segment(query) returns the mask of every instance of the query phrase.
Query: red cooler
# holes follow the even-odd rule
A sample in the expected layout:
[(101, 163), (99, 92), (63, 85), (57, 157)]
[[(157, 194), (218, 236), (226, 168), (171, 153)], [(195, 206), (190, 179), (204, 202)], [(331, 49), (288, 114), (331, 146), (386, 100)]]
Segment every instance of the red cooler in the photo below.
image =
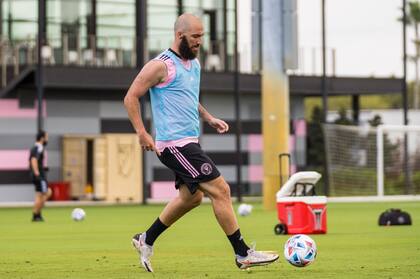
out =
[(67, 182), (50, 182), (49, 185), (50, 189), (51, 187), (52, 193), (51, 200), (56, 201), (64, 201), (69, 200), (69, 196), (70, 184)]
[(326, 210), (327, 198), (324, 196), (313, 196), (315, 183), (320, 179), (321, 175), (316, 172), (298, 172), (290, 177), (289, 179), (278, 192), (276, 196), (277, 204), (277, 210), (279, 223), (275, 227), (275, 234), (323, 234), (327, 232), (327, 214)]
[(312, 197), (285, 197), (277, 200), (278, 219), (281, 224), (285, 224), (287, 229), (287, 234), (314, 234), (325, 233), (327, 232), (326, 219), (326, 197), (318, 196)]

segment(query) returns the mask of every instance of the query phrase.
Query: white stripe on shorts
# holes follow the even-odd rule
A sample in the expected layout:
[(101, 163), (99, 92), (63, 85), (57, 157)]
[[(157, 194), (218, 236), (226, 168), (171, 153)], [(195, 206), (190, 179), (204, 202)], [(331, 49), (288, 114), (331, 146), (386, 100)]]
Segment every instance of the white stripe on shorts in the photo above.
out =
[(42, 193), (46, 193), (48, 188), (47, 182), (45, 180), (41, 180), (40, 182), (41, 186), (41, 191)]
[(194, 178), (200, 175), (199, 174), (199, 173), (184, 156), (179, 151), (176, 147), (168, 147), (171, 152), (181, 164), (191, 175)]

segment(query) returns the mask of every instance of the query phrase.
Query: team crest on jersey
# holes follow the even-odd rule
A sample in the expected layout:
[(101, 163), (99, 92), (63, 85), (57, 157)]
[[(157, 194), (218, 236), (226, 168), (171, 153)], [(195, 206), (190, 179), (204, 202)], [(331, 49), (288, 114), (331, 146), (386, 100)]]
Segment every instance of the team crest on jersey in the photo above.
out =
[(205, 163), (201, 165), (201, 173), (205, 175), (208, 175), (212, 173), (212, 167), (209, 163)]

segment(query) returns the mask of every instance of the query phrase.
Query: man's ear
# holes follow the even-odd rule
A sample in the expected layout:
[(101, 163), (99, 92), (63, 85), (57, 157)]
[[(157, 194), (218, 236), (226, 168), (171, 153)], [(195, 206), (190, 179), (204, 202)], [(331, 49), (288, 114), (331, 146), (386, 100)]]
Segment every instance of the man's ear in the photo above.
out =
[(176, 35), (179, 40), (181, 40), (183, 36), (184, 36), (182, 32), (178, 31), (177, 33), (176, 31)]

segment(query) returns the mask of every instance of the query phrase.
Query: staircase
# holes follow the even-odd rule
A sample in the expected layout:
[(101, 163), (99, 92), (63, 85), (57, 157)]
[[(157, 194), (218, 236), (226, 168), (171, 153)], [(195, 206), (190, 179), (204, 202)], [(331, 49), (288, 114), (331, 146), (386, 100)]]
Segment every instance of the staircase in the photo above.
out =
[(19, 72), (16, 72), (13, 66), (2, 67), (0, 70), (1, 77), (0, 98), (2, 98), (7, 97), (8, 93), (12, 91), (28, 77), (35, 72), (35, 68), (33, 66), (23, 65), (19, 68)]
[(28, 43), (17, 43), (14, 45), (10, 44), (10, 42), (6, 40), (2, 40), (0, 43), (0, 98), (6, 97), (8, 93), (14, 89), (26, 78), (31, 74), (34, 73), (34, 48)]

